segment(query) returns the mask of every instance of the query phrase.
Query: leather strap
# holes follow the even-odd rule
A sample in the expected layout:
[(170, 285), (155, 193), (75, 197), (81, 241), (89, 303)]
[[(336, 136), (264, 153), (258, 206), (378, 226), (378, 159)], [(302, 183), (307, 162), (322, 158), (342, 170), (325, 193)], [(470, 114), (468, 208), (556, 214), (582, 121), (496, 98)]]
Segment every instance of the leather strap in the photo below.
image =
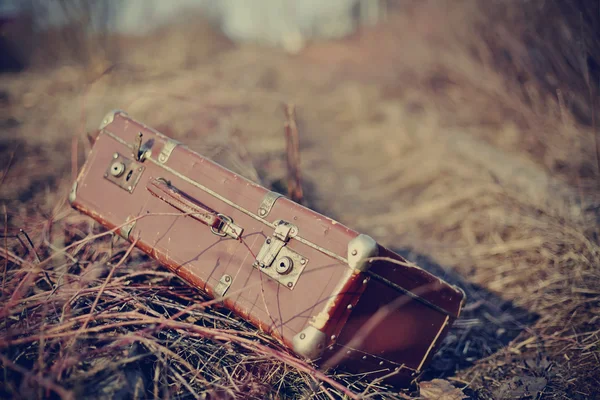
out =
[(218, 214), (214, 211), (180, 191), (176, 188), (172, 186), (163, 179), (153, 179), (151, 178), (147, 184), (147, 188), (151, 194), (162, 200), (173, 207), (187, 214), (191, 217), (212, 228), (219, 230), (224, 222)]

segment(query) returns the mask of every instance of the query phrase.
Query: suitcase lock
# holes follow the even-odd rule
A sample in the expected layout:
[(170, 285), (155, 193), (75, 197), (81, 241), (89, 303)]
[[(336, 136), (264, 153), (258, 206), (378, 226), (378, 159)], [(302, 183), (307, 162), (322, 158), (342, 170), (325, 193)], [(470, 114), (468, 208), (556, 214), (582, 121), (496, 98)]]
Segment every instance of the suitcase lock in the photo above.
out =
[(286, 246), (290, 239), (298, 234), (298, 228), (288, 222), (281, 220), (275, 221), (275, 230), (272, 236), (267, 237), (257, 256), (253, 266), (270, 277), (291, 290), (296, 284), (301, 274), (309, 260)]
[(143, 165), (119, 153), (114, 153), (109, 165), (104, 174), (104, 178), (130, 193), (133, 193), (145, 169)]

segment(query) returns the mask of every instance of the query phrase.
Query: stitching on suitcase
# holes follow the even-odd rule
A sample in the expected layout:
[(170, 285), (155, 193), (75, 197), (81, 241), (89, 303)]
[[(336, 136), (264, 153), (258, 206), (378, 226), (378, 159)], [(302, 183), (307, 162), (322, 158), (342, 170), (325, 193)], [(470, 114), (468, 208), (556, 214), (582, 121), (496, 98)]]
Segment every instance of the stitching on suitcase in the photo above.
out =
[(370, 353), (342, 344), (337, 343), (335, 344), (341, 348), (350, 350), (350, 351), (362, 354), (377, 360), (380, 360), (384, 362), (413, 372), (416, 373), (420, 371), (420, 367), (415, 369), (404, 364), (397, 363), (387, 358), (379, 356), (375, 354)]

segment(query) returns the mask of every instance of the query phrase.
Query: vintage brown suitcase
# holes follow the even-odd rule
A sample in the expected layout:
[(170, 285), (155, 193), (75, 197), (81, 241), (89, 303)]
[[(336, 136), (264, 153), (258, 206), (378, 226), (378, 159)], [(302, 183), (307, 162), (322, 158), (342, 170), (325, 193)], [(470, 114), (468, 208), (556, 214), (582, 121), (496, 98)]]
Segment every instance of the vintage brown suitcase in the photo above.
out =
[(461, 290), (446, 283), (380, 245), (367, 235), (361, 234), (242, 177), (193, 152), (181, 144), (132, 119), (122, 111), (109, 113), (102, 122), (98, 136), (69, 196), (70, 204), (111, 230), (120, 227), (117, 232), (145, 252), (210, 297), (223, 299), (223, 305), (275, 338), (298, 355), (326, 366), (338, 366), (350, 372), (364, 373), (373, 378), (383, 377), (393, 384), (407, 384), (420, 372), (432, 356), (455, 319), (459, 316), (465, 297)]

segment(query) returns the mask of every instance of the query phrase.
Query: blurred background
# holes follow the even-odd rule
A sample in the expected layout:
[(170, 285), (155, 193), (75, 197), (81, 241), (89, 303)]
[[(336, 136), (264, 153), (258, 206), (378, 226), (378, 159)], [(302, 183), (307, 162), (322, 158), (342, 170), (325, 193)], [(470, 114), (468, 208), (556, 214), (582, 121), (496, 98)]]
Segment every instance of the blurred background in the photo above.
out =
[[(410, 256), (426, 256), (450, 279), (458, 279), (468, 288), (469, 306), (434, 363), (431, 377), (452, 377), (469, 388), (471, 396), (483, 398), (520, 398), (532, 391), (546, 398), (591, 398), (598, 394), (600, 246), (598, 233), (599, 175), (598, 113), (600, 77), (600, 2), (589, 0), (347, 0), (161, 1), (5, 0), (0, 3), (1, 56), (0, 95), (0, 202), (4, 224), (11, 228), (26, 227), (38, 243), (47, 233), (49, 219), (60, 232), (67, 230), (75, 217), (63, 200), (89, 149), (88, 134), (93, 134), (106, 112), (117, 108), (264, 186), (280, 188), (286, 177), (283, 104), (297, 105), (303, 185), (308, 205)], [(539, 317), (526, 323), (513, 307)], [(53, 233), (59, 245), (69, 242), (59, 233)]]

